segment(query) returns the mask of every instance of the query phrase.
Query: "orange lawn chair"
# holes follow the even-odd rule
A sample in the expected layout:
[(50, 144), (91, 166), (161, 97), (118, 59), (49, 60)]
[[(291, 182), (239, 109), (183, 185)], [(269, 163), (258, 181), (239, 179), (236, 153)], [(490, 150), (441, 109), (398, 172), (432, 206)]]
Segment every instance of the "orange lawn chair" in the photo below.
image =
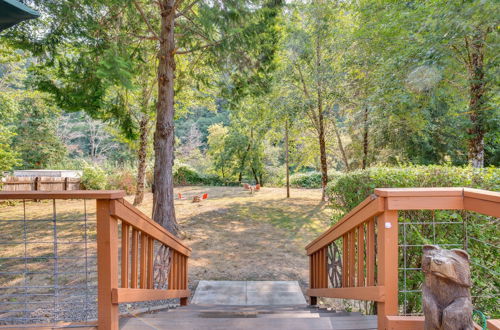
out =
[(260, 184), (256, 184), (255, 189), (255, 191), (259, 191), (260, 189)]
[(202, 200), (208, 199), (208, 193), (204, 193), (202, 196)]
[(178, 193), (178, 199), (182, 199), (180, 200), (184, 199), (184, 198), (181, 193)]

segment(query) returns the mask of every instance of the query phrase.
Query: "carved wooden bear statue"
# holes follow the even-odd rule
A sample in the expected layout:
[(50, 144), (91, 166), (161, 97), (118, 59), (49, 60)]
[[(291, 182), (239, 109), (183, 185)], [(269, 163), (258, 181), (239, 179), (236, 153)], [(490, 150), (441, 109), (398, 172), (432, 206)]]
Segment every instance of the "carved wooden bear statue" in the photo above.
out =
[(467, 252), (459, 249), (446, 250), (434, 245), (425, 245), (423, 249), (422, 269), (425, 275), (425, 282), (423, 288), (423, 307), (425, 318), (425, 330), (473, 330), (472, 314), (473, 308), (471, 300), (470, 289), (471, 285), (469, 256)]

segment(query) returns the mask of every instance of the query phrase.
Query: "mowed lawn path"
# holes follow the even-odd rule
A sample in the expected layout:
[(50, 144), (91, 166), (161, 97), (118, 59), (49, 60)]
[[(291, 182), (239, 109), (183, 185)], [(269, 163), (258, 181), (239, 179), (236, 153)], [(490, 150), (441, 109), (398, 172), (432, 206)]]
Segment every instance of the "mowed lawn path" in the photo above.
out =
[[(176, 213), (182, 237), (193, 250), (189, 265), (190, 287), (195, 287), (198, 280), (298, 280), (304, 288), (308, 274), (308, 260), (303, 247), (329, 226), (332, 210), (325, 202), (321, 202), (321, 191), (317, 189), (291, 189), (291, 198), (285, 198), (286, 192), (284, 188), (262, 188), (260, 192), (251, 194), (240, 187), (182, 187), (175, 189), (175, 193), (181, 192), (188, 199), (175, 201)], [(147, 194), (141, 210), (151, 215), (152, 194)], [(198, 203), (192, 203), (192, 195), (208, 193), (208, 199)]]

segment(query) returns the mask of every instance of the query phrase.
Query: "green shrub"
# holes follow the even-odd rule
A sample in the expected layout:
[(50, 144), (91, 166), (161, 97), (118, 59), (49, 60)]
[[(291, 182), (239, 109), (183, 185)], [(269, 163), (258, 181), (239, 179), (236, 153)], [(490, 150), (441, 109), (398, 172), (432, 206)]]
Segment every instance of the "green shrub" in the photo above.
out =
[[(322, 182), (322, 176), (320, 172), (314, 171), (309, 172), (301, 173), (296, 173), (290, 176), (290, 183), (292, 187), (299, 188), (321, 188)], [(328, 181), (331, 182), (336, 180), (342, 172), (333, 171), (329, 171), (328, 176)], [(283, 184), (284, 186), (284, 179)]]
[[(420, 268), (423, 244), (436, 244), (448, 248), (465, 248), (471, 256), (472, 292), (474, 306), (492, 318), (500, 317), (497, 311), (498, 279), (497, 275), (500, 271), (498, 264), (499, 252), (495, 246), (498, 241), (498, 230), (497, 219), (467, 211), (443, 210), (432, 211), (426, 210), (416, 210), (412, 211), (399, 211), (399, 241), (408, 247), (399, 247), (399, 268), (404, 266), (412, 270), (399, 273), (399, 301), (405, 314), (422, 313), (421, 298), (421, 290), (423, 278)], [(500, 169), (495, 168), (475, 169), (468, 167), (430, 166), (411, 166), (400, 168), (374, 168), (356, 171), (341, 175), (327, 185), (327, 192), (334, 207), (340, 209), (342, 214), (334, 217), (333, 222), (356, 206), (373, 192), (375, 188), (394, 187), (455, 187), (459, 186), (486, 189), (496, 191), (500, 191)]]
[(301, 188), (321, 188), (322, 179), (321, 173), (313, 171), (312, 172), (300, 173), (296, 173), (290, 176), (290, 184), (292, 187)]
[(199, 173), (194, 169), (187, 165), (181, 164), (174, 167), (173, 171), (174, 181), (174, 185), (193, 185), (202, 184), (203, 180)]
[(113, 190), (124, 190), (127, 195), (131, 195), (135, 193), (136, 189), (137, 181), (137, 177), (135, 171), (131, 168), (122, 168), (124, 169), (113, 170), (113, 172), (109, 174), (107, 184), (107, 188)]
[(484, 189), (496, 191), (500, 191), (500, 169), (494, 168), (474, 169), (470, 167), (430, 166), (411, 166), (399, 168), (370, 168), (366, 170), (359, 170), (339, 175), (327, 185), (327, 193), (333, 206), (346, 213), (356, 206), (373, 192), (375, 188), (384, 188), (391, 187), (395, 188), (404, 187), (460, 187), (460, 186)]
[(106, 188), (107, 178), (105, 171), (100, 168), (95, 166), (88, 165), (83, 168), (83, 173), (81, 178), (81, 182), (83, 189), (90, 190), (103, 190)]

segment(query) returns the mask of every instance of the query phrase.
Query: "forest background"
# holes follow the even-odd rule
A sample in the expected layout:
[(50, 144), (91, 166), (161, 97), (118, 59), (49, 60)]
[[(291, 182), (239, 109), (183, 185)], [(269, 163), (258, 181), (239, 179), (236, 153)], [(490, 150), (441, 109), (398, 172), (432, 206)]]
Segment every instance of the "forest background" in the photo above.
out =
[[(175, 149), (174, 180), (176, 184), (236, 185), (242, 182), (277, 186), (286, 184), (287, 168), (294, 186), (323, 187), (342, 174), (370, 168), (437, 164), (447, 166), (496, 167), (500, 162), (498, 1), (295, 1), (261, 0), (199, 1), (179, 2), (175, 22)], [(0, 172), (16, 169), (80, 169), (84, 171), (83, 184), (89, 189), (125, 189), (129, 194), (137, 193), (137, 204), (153, 181), (153, 139), (158, 93), (155, 87), (158, 81), (158, 6), (146, 0), (115, 1), (33, 1), (25, 2), (42, 13), (41, 17), (3, 32), (0, 43)]]

